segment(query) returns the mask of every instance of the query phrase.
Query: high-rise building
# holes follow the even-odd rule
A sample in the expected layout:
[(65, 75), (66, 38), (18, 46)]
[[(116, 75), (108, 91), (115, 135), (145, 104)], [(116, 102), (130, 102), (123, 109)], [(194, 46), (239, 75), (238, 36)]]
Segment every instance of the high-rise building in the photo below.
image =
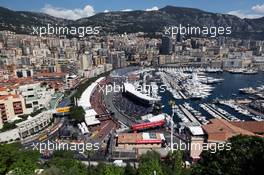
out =
[(177, 33), (176, 38), (177, 43), (178, 42), (182, 42), (183, 38), (181, 34), (179, 33)]
[(71, 89), (75, 88), (77, 85), (79, 81), (79, 77), (76, 75), (66, 75), (65, 80), (66, 78), (66, 89), (70, 90)]
[(109, 55), (109, 64), (110, 62), (113, 66), (113, 68), (119, 68), (124, 67), (127, 65), (126, 61), (125, 52), (123, 51), (113, 51), (115, 52), (111, 52)]
[(32, 77), (33, 75), (33, 69), (18, 69), (14, 71), (16, 72), (15, 73), (18, 78), (27, 77)]
[(80, 65), (81, 63), (80, 67), (82, 70), (86, 70), (92, 66), (92, 54), (88, 52), (86, 52), (80, 56)]
[(167, 36), (163, 36), (162, 39), (162, 43), (160, 53), (164, 55), (167, 55), (172, 53), (172, 38), (171, 38)]

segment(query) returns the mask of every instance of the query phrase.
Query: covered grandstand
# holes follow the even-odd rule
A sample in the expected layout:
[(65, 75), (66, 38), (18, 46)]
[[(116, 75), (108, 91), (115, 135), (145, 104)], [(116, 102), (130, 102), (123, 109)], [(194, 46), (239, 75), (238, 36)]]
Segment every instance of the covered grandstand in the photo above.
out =
[(152, 106), (143, 105), (137, 101), (132, 99), (128, 99), (126, 96), (122, 96), (122, 93), (115, 93), (115, 95), (113, 99), (113, 101), (117, 109), (121, 112), (128, 116), (133, 117), (131, 118), (135, 118), (138, 116), (146, 115), (147, 114), (152, 112), (153, 108)]
[(142, 92), (137, 91), (134, 85), (130, 83), (124, 83), (125, 93), (127, 93), (147, 103), (152, 104), (161, 100), (159, 98), (155, 98), (151, 97), (146, 94), (140, 93)]
[(94, 109), (92, 107), (90, 100), (92, 95), (101, 81), (102, 81), (106, 78), (105, 77), (101, 77), (94, 82), (82, 93), (81, 97), (78, 102), (78, 105), (82, 107), (84, 109), (85, 113), (85, 121), (87, 125), (88, 126), (98, 124), (100, 124), (100, 122), (96, 117), (96, 115), (98, 115)]

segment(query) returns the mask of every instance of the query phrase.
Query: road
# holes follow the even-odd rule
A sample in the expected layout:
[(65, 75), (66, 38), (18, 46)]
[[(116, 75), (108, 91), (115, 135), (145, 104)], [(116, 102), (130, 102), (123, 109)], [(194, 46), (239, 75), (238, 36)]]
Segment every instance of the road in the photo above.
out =
[[(33, 145), (33, 143), (41, 142), (39, 140), (39, 136), (44, 133), (46, 133), (46, 131), (48, 128), (50, 129), (54, 126), (50, 126), (47, 128), (46, 128), (40, 132), (41, 133), (36, 134), (36, 136), (31, 139), (26, 140), (28, 139), (23, 140), (22, 145), (25, 147), (29, 147)], [(49, 135), (47, 139), (45, 139), (46, 141), (55, 139), (58, 136), (59, 130), (63, 128), (64, 127), (65, 119), (66, 118), (57, 118), (57, 121), (53, 123), (56, 123), (56, 125), (61, 124), (61, 126), (62, 127), (58, 128), (58, 130), (51, 135)]]
[(114, 112), (113, 118), (114, 117), (119, 121), (125, 124), (126, 125), (131, 126), (134, 122), (126, 116), (125, 116), (118, 111), (113, 103), (114, 94), (113, 92), (110, 92), (106, 95), (104, 95), (104, 99), (106, 106), (109, 111)]

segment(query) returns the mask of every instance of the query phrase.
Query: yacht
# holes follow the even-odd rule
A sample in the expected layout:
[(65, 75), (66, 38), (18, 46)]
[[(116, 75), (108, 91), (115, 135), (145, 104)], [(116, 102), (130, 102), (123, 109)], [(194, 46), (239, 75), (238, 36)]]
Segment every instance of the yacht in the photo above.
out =
[(252, 119), (256, 121), (264, 121), (264, 117), (258, 116), (253, 116)]
[(230, 73), (237, 74), (244, 73), (245, 70), (240, 68), (238, 69), (231, 69), (227, 71)]
[(245, 71), (244, 70), (243, 74), (257, 74), (258, 72), (258, 71), (250, 69)]
[(247, 88), (243, 88), (239, 89), (240, 92), (246, 94), (253, 94), (257, 92), (256, 90), (251, 87)]

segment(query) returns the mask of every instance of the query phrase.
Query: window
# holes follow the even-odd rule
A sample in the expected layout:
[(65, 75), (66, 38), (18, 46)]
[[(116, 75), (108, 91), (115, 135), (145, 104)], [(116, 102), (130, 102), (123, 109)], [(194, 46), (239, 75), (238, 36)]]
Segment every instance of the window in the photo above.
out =
[(26, 108), (32, 108), (32, 104), (26, 104)]
[(34, 105), (38, 105), (38, 101), (34, 101), (33, 104)]
[(150, 140), (151, 139), (156, 139), (157, 138), (155, 133), (149, 133)]

